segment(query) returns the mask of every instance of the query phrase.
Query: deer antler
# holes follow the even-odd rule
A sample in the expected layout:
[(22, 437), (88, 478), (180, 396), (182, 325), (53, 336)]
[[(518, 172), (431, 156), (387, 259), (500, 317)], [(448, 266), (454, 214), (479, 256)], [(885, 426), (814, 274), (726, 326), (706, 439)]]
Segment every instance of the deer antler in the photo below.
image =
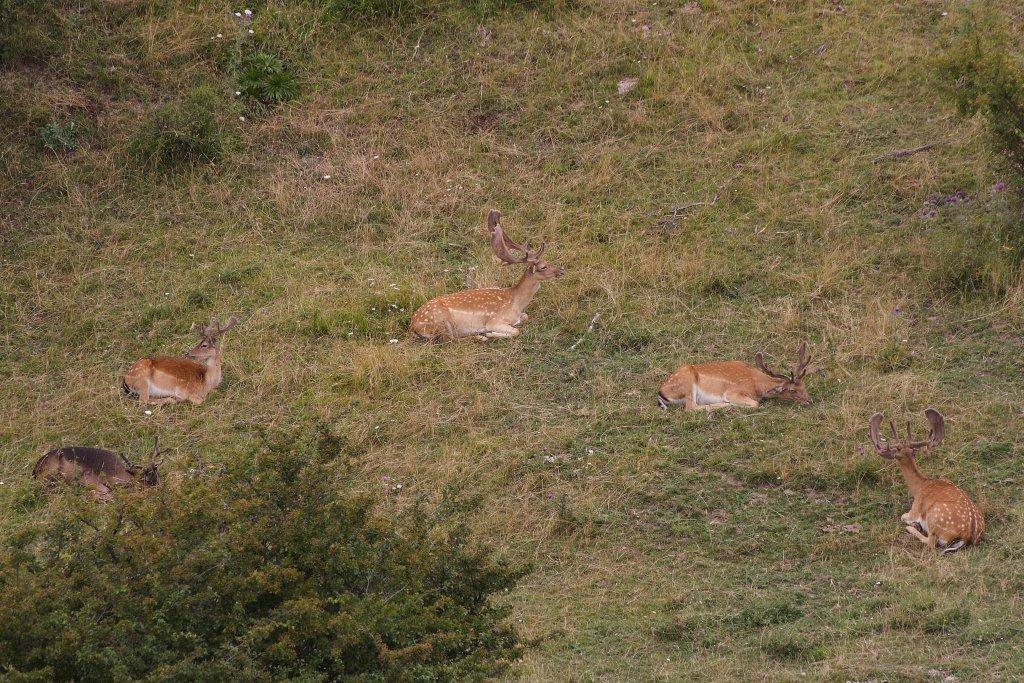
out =
[[(876, 412), (871, 418), (869, 424), (869, 437), (877, 452), (883, 457), (889, 459), (893, 458), (893, 453), (898, 449), (898, 445), (893, 441), (883, 444), (880, 437), (880, 428), (884, 417), (882, 412)], [(890, 426), (895, 439), (895, 427), (890, 419)]]
[(755, 362), (757, 366), (761, 371), (770, 376), (777, 379), (789, 381), (793, 381), (793, 377), (778, 373), (770, 369), (764, 362), (764, 351), (758, 351), (755, 356)]
[[(491, 210), (488, 215), (488, 228), (491, 234), (491, 240), (492, 248), (500, 260), (507, 264), (512, 265), (526, 263), (537, 263), (547, 244), (542, 244), (537, 250), (531, 250), (529, 244), (519, 244), (510, 239), (504, 232), (500, 224), (500, 212), (496, 210)], [(514, 255), (512, 251), (518, 251), (522, 255)]]
[[(150, 458), (150, 462), (158, 464), (163, 460), (160, 456), (170, 451), (170, 449), (159, 449), (159, 436), (155, 436), (154, 441), (153, 453)], [(160, 458), (159, 462), (158, 462), (157, 458)]]
[(235, 316), (231, 316), (223, 327), (217, 318), (211, 318), (210, 325), (204, 328), (204, 335), (212, 339), (218, 337), (236, 325), (238, 321)]
[(793, 376), (796, 380), (802, 378), (806, 372), (810, 359), (807, 342), (803, 341), (800, 346), (798, 352), (798, 360), (796, 368), (794, 369)]
[(880, 440), (879, 429), (884, 416), (881, 412), (875, 413), (872, 417), (869, 424), (869, 436), (876, 449), (883, 457), (892, 458), (895, 453), (905, 448), (911, 449), (915, 451), (923, 447), (930, 449), (939, 445), (944, 438), (944, 418), (939, 412), (929, 407), (925, 412), (931, 428), (927, 439), (918, 441), (912, 441), (912, 430), (910, 420), (907, 421), (907, 435), (904, 441), (900, 441), (894, 422), (889, 420), (891, 439), (883, 445)]
[[(930, 428), (929, 436), (924, 440), (914, 442), (907, 444), (912, 448), (916, 449), (925, 447), (929, 450), (941, 444), (944, 439), (944, 417), (936, 410), (932, 408), (925, 409), (925, 416), (929, 422)], [(909, 422), (908, 424), (908, 442), (909, 440)]]

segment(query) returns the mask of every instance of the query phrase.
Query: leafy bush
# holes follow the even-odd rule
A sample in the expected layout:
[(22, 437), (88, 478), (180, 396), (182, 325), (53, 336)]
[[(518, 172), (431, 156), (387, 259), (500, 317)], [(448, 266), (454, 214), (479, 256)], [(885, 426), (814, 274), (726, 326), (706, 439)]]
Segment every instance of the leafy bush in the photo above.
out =
[(970, 13), (955, 42), (940, 62), (940, 70), (951, 85), (956, 105), (962, 114), (972, 116), (980, 113), (985, 118), (997, 150), (1006, 157), (1015, 171), (1024, 174), (1024, 70), (1008, 48), (1006, 34), (995, 15), (989, 10)]
[(459, 529), (419, 510), (395, 522), (376, 515), (371, 498), (343, 492), (335, 457), (346, 446), (324, 434), (312, 437), (268, 439), (251, 453), (229, 463), (218, 477), (193, 474), (177, 487), (165, 485), (148, 492), (123, 492), (114, 504), (100, 505), (76, 495), (63, 496), (15, 535), (0, 542), (0, 675), (23, 675), (52, 680), (124, 680), (142, 678), (181, 680), (441, 680), (478, 679), (498, 673), (520, 653), (515, 632), (505, 624), (508, 608), (493, 604), (491, 595), (512, 587), (521, 574), (465, 540)]
[(292, 99), (298, 95), (298, 85), (294, 76), (286, 70), (283, 61), (277, 56), (264, 52), (258, 52), (245, 59), (241, 65), (238, 81), (238, 89), (242, 96), (265, 105), (277, 105)]
[(78, 144), (77, 138), (78, 134), (78, 129), (73, 121), (62, 123), (55, 121), (51, 121), (37, 130), (44, 146), (56, 152), (65, 151), (71, 151), (77, 148)]
[(134, 135), (129, 150), (146, 166), (153, 169), (170, 170), (180, 166), (215, 161), (222, 158), (230, 136), (225, 122), (227, 114), (232, 113), (226, 100), (210, 87), (203, 86), (192, 90), (184, 100), (166, 103), (149, 114)]

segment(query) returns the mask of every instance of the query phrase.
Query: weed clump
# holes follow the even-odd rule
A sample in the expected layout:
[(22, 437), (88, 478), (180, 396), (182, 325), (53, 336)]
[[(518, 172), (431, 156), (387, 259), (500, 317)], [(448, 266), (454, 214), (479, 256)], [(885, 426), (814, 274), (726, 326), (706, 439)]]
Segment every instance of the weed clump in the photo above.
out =
[(275, 106), (295, 98), (299, 91), (297, 80), (286, 68), (284, 63), (278, 56), (265, 52), (257, 52), (244, 59), (240, 65), (238, 81), (238, 91), (242, 97), (265, 106)]
[(194, 89), (182, 100), (163, 104), (148, 115), (134, 135), (128, 150), (143, 166), (152, 170), (170, 171), (180, 167), (218, 161), (223, 157), (231, 137), (226, 120), (230, 107), (216, 91), (205, 85)]
[(348, 493), (336, 484), (345, 444), (324, 432), (267, 438), (250, 452), (229, 463), (221, 475), (191, 474), (180, 487), (163, 486), (149, 495), (122, 493), (115, 504), (98, 506), (72, 494), (53, 503), (45, 518), (0, 541), (0, 656), (5, 675), (54, 680), (128, 679), (227, 680), (473, 680), (496, 675), (520, 654), (517, 635), (506, 623), (507, 607), (494, 604), (491, 597), (514, 586), (521, 573), (465, 539), (460, 527), (418, 510), (396, 521), (377, 514), (371, 497)]
[(78, 146), (78, 129), (73, 121), (62, 123), (58, 121), (51, 121), (38, 129), (39, 138), (43, 146), (55, 152), (66, 152), (75, 150)]
[(1024, 68), (1012, 55), (1008, 47), (1005, 32), (992, 12), (975, 11), (969, 14), (954, 43), (940, 62), (940, 70), (949, 84), (958, 110), (966, 116), (981, 115), (985, 120), (996, 150), (1005, 157), (1015, 172), (1024, 176)]

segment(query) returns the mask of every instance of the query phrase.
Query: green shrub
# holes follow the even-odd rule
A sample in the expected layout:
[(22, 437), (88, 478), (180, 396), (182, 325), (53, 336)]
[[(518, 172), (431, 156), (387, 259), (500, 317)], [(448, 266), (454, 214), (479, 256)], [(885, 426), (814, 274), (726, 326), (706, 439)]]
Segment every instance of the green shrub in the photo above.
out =
[(77, 148), (78, 144), (78, 129), (73, 121), (62, 123), (55, 121), (51, 121), (38, 129), (38, 132), (42, 143), (45, 147), (54, 151), (54, 152), (71, 151)]
[(1005, 31), (994, 11), (990, 9), (970, 12), (953, 44), (940, 62), (940, 69), (951, 88), (958, 110), (969, 117), (980, 113), (985, 119), (997, 151), (1006, 157), (1014, 171), (1024, 174), (1024, 69), (1009, 49)]
[(298, 85), (294, 76), (286, 70), (284, 63), (279, 57), (265, 52), (258, 52), (244, 59), (240, 67), (238, 81), (238, 90), (243, 97), (267, 106), (280, 104), (296, 97), (298, 93)]
[(416, 508), (396, 522), (378, 515), (369, 497), (347, 493), (334, 458), (346, 445), (322, 434), (265, 440), (254, 451), (229, 462), (221, 475), (189, 474), (180, 485), (118, 495), (116, 503), (101, 505), (74, 494), (62, 496), (13, 536), (0, 541), (0, 676), (26, 675), (51, 680), (125, 680), (143, 678), (167, 680), (476, 680), (499, 673), (520, 653), (516, 634), (506, 623), (507, 607), (493, 603), (492, 596), (513, 586), (521, 574), (466, 540), (458, 527)]
[(209, 87), (203, 86), (191, 91), (185, 99), (164, 104), (153, 111), (147, 116), (133, 137), (130, 146), (130, 152), (145, 166), (152, 169), (169, 170), (182, 166), (216, 161), (222, 158), (231, 135), (226, 124), (227, 116), (232, 113), (231, 106), (225, 98)]

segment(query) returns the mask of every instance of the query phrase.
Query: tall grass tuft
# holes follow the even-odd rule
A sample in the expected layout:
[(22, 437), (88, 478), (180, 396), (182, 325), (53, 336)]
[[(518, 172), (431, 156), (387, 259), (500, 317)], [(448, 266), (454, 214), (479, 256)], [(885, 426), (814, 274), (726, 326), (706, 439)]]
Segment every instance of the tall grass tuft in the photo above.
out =
[(134, 134), (129, 145), (129, 151), (143, 166), (152, 170), (170, 171), (179, 167), (211, 162), (221, 159), (232, 137), (226, 122), (233, 106), (210, 86), (200, 86), (195, 88), (183, 99), (162, 104), (148, 115)]

